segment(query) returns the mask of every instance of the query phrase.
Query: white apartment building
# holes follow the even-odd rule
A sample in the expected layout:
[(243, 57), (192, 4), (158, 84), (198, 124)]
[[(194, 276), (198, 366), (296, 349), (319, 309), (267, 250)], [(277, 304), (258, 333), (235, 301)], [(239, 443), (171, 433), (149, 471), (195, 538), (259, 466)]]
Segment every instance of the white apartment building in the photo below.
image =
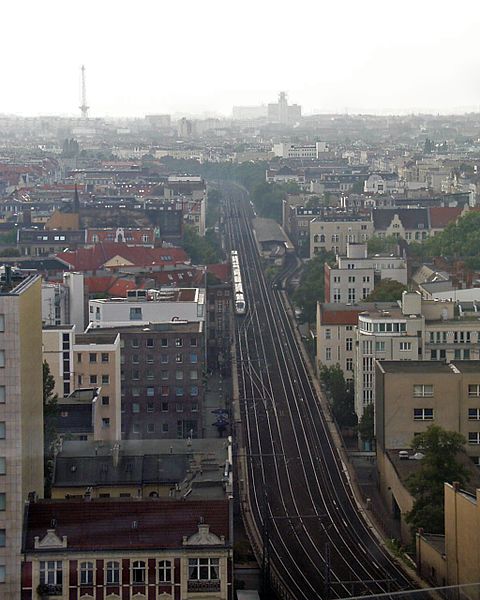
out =
[(364, 243), (373, 236), (374, 232), (373, 223), (370, 216), (352, 214), (348, 213), (339, 213), (332, 215), (318, 216), (310, 222), (310, 258), (312, 258), (322, 250), (340, 255), (346, 255), (347, 251), (347, 244), (352, 243)]
[(140, 326), (155, 323), (178, 321), (205, 321), (205, 291), (201, 288), (163, 288), (159, 290), (130, 290), (126, 298), (95, 299), (89, 301), (89, 324), (88, 329), (107, 327), (111, 328), (134, 324)]
[(75, 325), (78, 332), (84, 331), (85, 323), (85, 309), (84, 274), (76, 272), (65, 272), (63, 275), (63, 282), (59, 283), (52, 283), (45, 281), (42, 284), (42, 321), (44, 326), (71, 325)]
[(313, 144), (303, 144), (285, 143), (280, 143), (274, 144), (272, 150), (275, 156), (287, 159), (317, 159), (324, 153), (329, 151), (325, 142), (317, 142)]
[(407, 264), (403, 258), (392, 255), (385, 256), (377, 255), (368, 258), (366, 243), (358, 244), (347, 243), (347, 251), (346, 256), (337, 256), (337, 263), (333, 266), (325, 265), (325, 302), (340, 303), (355, 303), (364, 300), (374, 289), (376, 283), (383, 279), (391, 279), (407, 285)]
[(387, 310), (376, 307), (360, 312), (355, 333), (355, 410), (359, 419), (362, 415), (364, 408), (375, 400), (375, 360), (444, 360), (448, 362), (454, 360), (478, 360), (480, 356), (480, 324), (476, 311), (460, 313), (458, 305), (454, 301), (423, 300), (418, 292), (404, 292), (400, 305)]

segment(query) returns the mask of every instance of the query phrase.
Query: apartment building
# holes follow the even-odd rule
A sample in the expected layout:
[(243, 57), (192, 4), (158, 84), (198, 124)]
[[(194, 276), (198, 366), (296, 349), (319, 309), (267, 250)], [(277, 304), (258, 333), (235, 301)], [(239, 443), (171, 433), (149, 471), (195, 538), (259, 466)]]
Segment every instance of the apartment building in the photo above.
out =
[(22, 542), (22, 527), (24, 504), (30, 494), (36, 493), (42, 498), (44, 487), (43, 446), (42, 340), (41, 295), (41, 277), (36, 275), (17, 281), (12, 281), (11, 272), (7, 270), (6, 277), (0, 288), (0, 525), (0, 597), (5, 598), (20, 598), (20, 569)]
[(287, 159), (319, 159), (323, 153), (327, 152), (327, 146), (325, 142), (317, 142), (310, 144), (299, 144), (282, 142), (273, 145), (272, 152), (276, 156)]
[(44, 281), (42, 284), (42, 321), (44, 326), (63, 325), (72, 324), (76, 325), (77, 332), (83, 331), (85, 325), (86, 301), (84, 279), (84, 274), (76, 272), (65, 272), (61, 282), (54, 282)]
[(368, 257), (366, 244), (347, 243), (347, 251), (346, 256), (337, 256), (336, 264), (332, 266), (325, 263), (325, 301), (335, 303), (354, 303), (364, 300), (375, 289), (375, 284), (384, 279), (391, 279), (407, 285), (407, 267), (405, 259), (391, 255), (386, 256), (376, 255), (372, 257)]
[(381, 361), (375, 360), (376, 376), (375, 413), (376, 440), (380, 449), (385, 450), (408, 449), (415, 434), (424, 432), (430, 424), (436, 424), (447, 430), (460, 432), (467, 441), (465, 451), (480, 466), (480, 360), (450, 362), (414, 360), (410, 361), (388, 360)]
[[(193, 500), (153, 499), (127, 499), (57, 500), (31, 502), (26, 511), (23, 542), (22, 587), (21, 599), (34, 600), (40, 596), (62, 600), (103, 598), (128, 600), (176, 598), (188, 599), (206, 597), (227, 600), (233, 597), (232, 589), (233, 557), (231, 533), (231, 507), (228, 499)], [(5, 596), (9, 598), (20, 598), (20, 589), (18, 594)]]
[(404, 292), (399, 306), (394, 305), (387, 309), (376, 307), (367, 309), (358, 315), (358, 326), (355, 330), (356, 351), (355, 356), (355, 411), (360, 419), (365, 406), (375, 401), (375, 377), (374, 360), (444, 360), (448, 362), (454, 360), (480, 360), (480, 322), (475, 311), (460, 313), (458, 305), (452, 301), (423, 300), (418, 292)]
[(310, 258), (312, 258), (321, 251), (331, 252), (335, 254), (346, 255), (348, 243), (364, 243), (373, 236), (374, 230), (373, 223), (370, 216), (351, 213), (337, 213), (317, 217), (310, 221)]
[(139, 326), (147, 326), (151, 323), (178, 321), (192, 321), (205, 322), (205, 290), (201, 288), (175, 288), (169, 287), (156, 290), (128, 290), (126, 298), (95, 299), (89, 301), (89, 329), (109, 327), (119, 327), (132, 324)]
[(205, 347), (205, 333), (203, 321), (173, 321), (165, 323), (153, 323), (146, 326), (131, 325), (102, 331), (121, 334), (121, 405), (122, 439), (158, 439), (203, 437), (204, 401), (204, 375), (206, 366)]
[(325, 303), (317, 303), (316, 338), (316, 349), (317, 371), (323, 366), (329, 367), (339, 363), (343, 371), (346, 380), (353, 382), (354, 374), (355, 348), (355, 334), (354, 330), (358, 323), (358, 315), (374, 304), (356, 305)]

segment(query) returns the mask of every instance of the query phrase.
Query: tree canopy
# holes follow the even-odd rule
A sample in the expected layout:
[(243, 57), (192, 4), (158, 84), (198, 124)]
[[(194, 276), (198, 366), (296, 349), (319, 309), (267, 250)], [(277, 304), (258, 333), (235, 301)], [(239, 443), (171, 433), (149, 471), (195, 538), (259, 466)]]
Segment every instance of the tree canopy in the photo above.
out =
[(353, 391), (346, 383), (343, 372), (339, 364), (330, 366), (322, 365), (320, 372), (320, 377), (326, 389), (328, 395), (330, 399), (334, 416), (340, 426), (354, 426), (357, 422), (357, 418), (354, 411), (354, 398)]
[(401, 299), (403, 293), (407, 288), (401, 283), (391, 279), (383, 279), (378, 283), (370, 294), (365, 300), (368, 302), (394, 302)]
[(44, 360), (43, 365), (43, 408), (44, 430), (44, 468), (45, 490), (45, 496), (50, 498), (50, 492), (53, 475), (53, 470), (55, 445), (58, 438), (56, 426), (58, 414), (58, 396), (54, 394), (55, 380), (52, 374), (48, 363)]
[(425, 456), (419, 461), (420, 465), (419, 470), (407, 478), (407, 486), (415, 499), (412, 511), (407, 516), (407, 521), (415, 532), (420, 526), (430, 533), (444, 533), (444, 483), (457, 481), (464, 486), (469, 476), (469, 471), (458, 461), (458, 454), (464, 451), (465, 438), (458, 432), (448, 431), (436, 425), (430, 425), (426, 431), (414, 437), (411, 446), (416, 452), (420, 452)]
[(469, 212), (456, 221), (452, 222), (441, 232), (425, 241), (424, 245), (426, 252), (429, 256), (448, 256), (456, 258), (465, 258), (470, 257), (475, 258), (480, 255), (480, 212)]
[(308, 262), (305, 266), (301, 276), (299, 286), (295, 292), (293, 298), (295, 304), (301, 308), (303, 320), (310, 323), (316, 321), (316, 312), (317, 302), (322, 302), (325, 300), (324, 296), (325, 292), (324, 283), (324, 266), (325, 262), (329, 262), (333, 264), (335, 258), (333, 254), (322, 251)]
[(369, 254), (389, 254), (393, 252), (396, 248), (398, 241), (394, 236), (387, 236), (384, 238), (377, 236), (372, 236), (367, 242), (367, 248)]
[(362, 441), (367, 443), (371, 445), (375, 437), (374, 424), (374, 404), (368, 404), (365, 408), (362, 416), (359, 422), (358, 427), (358, 431), (361, 437)]
[(218, 236), (213, 230), (207, 230), (204, 237), (197, 234), (192, 227), (186, 226), (183, 238), (183, 248), (190, 257), (193, 264), (202, 265), (218, 263), (223, 258), (223, 254)]

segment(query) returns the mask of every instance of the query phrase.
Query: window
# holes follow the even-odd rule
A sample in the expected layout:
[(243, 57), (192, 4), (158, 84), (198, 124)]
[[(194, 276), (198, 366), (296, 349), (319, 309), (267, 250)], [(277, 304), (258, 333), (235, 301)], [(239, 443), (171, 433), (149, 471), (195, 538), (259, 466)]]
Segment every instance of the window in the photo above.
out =
[(101, 353), (101, 362), (104, 363), (108, 363), (109, 361), (109, 354), (107, 353)]
[(196, 370), (191, 370), (190, 373), (190, 380), (197, 380), (198, 378), (198, 371)]
[(169, 430), (168, 423), (163, 423), (162, 426), (162, 432), (164, 433), (168, 433)]
[(175, 359), (177, 364), (178, 363), (182, 363), (183, 361), (183, 357), (182, 353), (177, 353)]
[(168, 380), (169, 377), (167, 376), (169, 375), (167, 370), (162, 370), (160, 376), (161, 374), (161, 380)]
[(375, 342), (375, 351), (378, 352), (385, 352), (385, 341), (383, 341), (377, 342), (379, 341)]
[(133, 387), (132, 390), (132, 396), (135, 397), (139, 397), (140, 395), (140, 389), (137, 387)]
[(175, 375), (176, 380), (183, 380), (184, 375), (183, 371), (179, 370), (176, 370)]
[(198, 361), (198, 355), (195, 353), (191, 353), (190, 356), (190, 361), (192, 364), (196, 364)]
[(132, 348), (139, 348), (139, 342), (138, 338), (135, 338), (131, 340), (131, 344)]
[(90, 561), (80, 562), (80, 585), (92, 585), (94, 577), (93, 562)]
[(184, 391), (183, 387), (176, 387), (176, 389), (175, 393), (177, 397), (183, 396), (184, 395)]
[(176, 338), (175, 341), (175, 346), (178, 347), (182, 347), (183, 345), (183, 339), (181, 338)]
[(0, 564), (0, 583), (5, 583), (6, 579), (6, 568), (4, 564)]
[(346, 370), (348, 371), (352, 371), (353, 369), (353, 359), (351, 358), (347, 358), (346, 361)]
[(331, 348), (327, 347), (325, 350), (326, 352), (325, 357), (327, 361), (330, 361), (331, 359)]
[(471, 420), (480, 420), (480, 409), (478, 408), (469, 408), (468, 411), (468, 419)]
[(97, 375), (90, 375), (89, 379), (90, 383), (91, 384), (95, 384), (93, 385), (97, 384)]
[(40, 584), (44, 585), (61, 586), (63, 582), (62, 561), (40, 561)]
[(161, 357), (161, 363), (164, 364), (168, 364), (169, 360), (169, 358), (167, 354), (162, 354)]
[(155, 431), (155, 424), (153, 423), (148, 423), (147, 426), (147, 433), (154, 433)]
[(153, 364), (154, 362), (154, 355), (150, 354), (148, 354), (146, 360), (147, 364)]
[(412, 347), (412, 346), (411, 342), (400, 342), (400, 351), (410, 351)]
[(195, 397), (198, 396), (198, 387), (196, 386), (191, 386), (190, 389), (190, 395)]
[(2, 548), (6, 546), (6, 530), (4, 529), (0, 529), (0, 547), (2, 547)]
[(102, 418), (102, 428), (104, 429), (108, 429), (110, 426), (110, 418)]
[(189, 580), (202, 580), (204, 581), (219, 580), (219, 558), (189, 558)]
[(198, 412), (198, 403), (192, 403), (191, 406), (191, 412)]
[(140, 378), (140, 373), (138, 369), (134, 369), (133, 371), (132, 369), (132, 380), (139, 380)]
[(5, 350), (0, 350), (0, 368), (4, 368), (5, 366)]
[(330, 340), (331, 338), (331, 329), (327, 328), (325, 331), (325, 339)]
[(433, 385), (431, 384), (418, 384), (420, 385), (415, 385), (413, 386), (414, 396), (417, 397), (428, 397), (433, 396)]
[(6, 423), (4, 422), (0, 422), (0, 439), (3, 440), (6, 438)]
[(193, 347), (197, 347), (197, 338), (191, 338), (190, 341), (190, 346)]
[(101, 378), (102, 384), (103, 385), (108, 385), (109, 383), (109, 375), (107, 374), (102, 374), (102, 380)]
[(132, 570), (132, 580), (134, 584), (141, 584), (145, 583), (145, 576), (146, 570), (144, 561), (133, 561)]
[(4, 404), (6, 400), (6, 389), (4, 385), (1, 385), (0, 388), (0, 404)]
[(140, 411), (140, 404), (138, 403), (132, 403), (132, 413), (139, 413)]
[(170, 561), (163, 560), (159, 561), (158, 570), (158, 579), (159, 583), (168, 583), (172, 581), (172, 570)]
[(164, 396), (168, 396), (169, 394), (169, 387), (168, 385), (165, 385), (161, 386), (161, 395)]
[(138, 423), (134, 423), (132, 428), (132, 432), (136, 434), (140, 433), (140, 427)]
[(96, 363), (97, 361), (97, 354), (95, 353), (89, 353), (89, 362), (92, 363)]
[(4, 314), (0, 314), (0, 332), (4, 332), (5, 330), (5, 318)]
[(430, 355), (430, 359), (433, 360), (437, 360), (437, 350), (435, 349), (436, 350), (431, 350)]
[(153, 397), (155, 393), (155, 391), (154, 387), (147, 387), (146, 391), (146, 395), (149, 397)]
[(131, 307), (130, 310), (130, 320), (142, 320), (142, 308), (140, 307)]
[(168, 338), (161, 338), (161, 346), (164, 347), (168, 347)]
[(147, 405), (147, 412), (154, 412), (154, 403), (152, 402), (148, 402)]
[(432, 408), (414, 408), (414, 420), (433, 420), (434, 416), (434, 412)]
[(120, 563), (116, 561), (108, 561), (106, 565), (106, 584), (120, 584)]
[(104, 406), (108, 406), (109, 404), (109, 396), (102, 396), (102, 405)]
[(346, 341), (346, 351), (352, 351), (353, 349), (353, 338), (347, 338)]
[(6, 494), (7, 493), (3, 492), (1, 493), (0, 494), (0, 511), (5, 511), (6, 509)]
[(146, 347), (149, 348), (153, 348), (155, 344), (153, 338), (147, 338), (146, 343)]
[(480, 432), (469, 432), (468, 435), (468, 443), (471, 444), (480, 444)]
[(477, 397), (480, 396), (480, 384), (469, 384), (468, 387), (468, 394), (470, 397), (473, 396)]

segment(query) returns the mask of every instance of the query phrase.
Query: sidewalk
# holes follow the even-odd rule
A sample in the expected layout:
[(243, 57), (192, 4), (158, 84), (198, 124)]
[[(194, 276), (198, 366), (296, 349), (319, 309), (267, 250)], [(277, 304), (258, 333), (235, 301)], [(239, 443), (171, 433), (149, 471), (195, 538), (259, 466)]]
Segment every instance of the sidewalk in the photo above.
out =
[[(218, 371), (208, 375), (206, 386), (204, 408), (204, 430), (206, 438), (219, 438), (219, 430), (214, 424), (217, 420), (219, 415), (212, 412), (213, 410), (226, 409), (226, 416), (231, 424), (231, 378), (222, 378)], [(222, 435), (224, 437), (230, 434), (230, 427), (229, 425)]]

